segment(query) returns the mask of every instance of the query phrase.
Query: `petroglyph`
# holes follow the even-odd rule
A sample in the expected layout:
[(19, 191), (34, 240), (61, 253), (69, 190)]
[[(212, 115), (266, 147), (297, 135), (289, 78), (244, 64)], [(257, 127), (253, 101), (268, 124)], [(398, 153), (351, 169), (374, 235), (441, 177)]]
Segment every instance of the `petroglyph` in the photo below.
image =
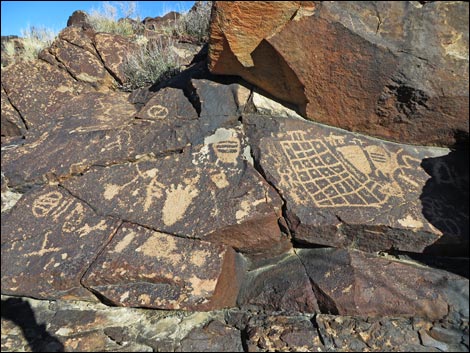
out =
[(168, 110), (166, 107), (156, 104), (149, 108), (148, 112), (149, 116), (155, 119), (163, 119), (168, 116)]
[(153, 232), (149, 238), (138, 248), (137, 247), (136, 252), (141, 252), (145, 255), (151, 257), (156, 257), (162, 261), (167, 261), (171, 264), (175, 266), (182, 262), (183, 258), (182, 254), (178, 253), (177, 245), (176, 240), (169, 235), (163, 233), (157, 232)]
[(431, 197), (422, 197), (421, 201), (423, 207), (423, 211), (426, 217), (431, 220), (432, 225), (444, 233), (449, 234), (457, 238), (461, 236), (463, 232), (461, 224), (467, 224), (468, 228), (468, 221), (469, 217), (467, 213), (452, 207), (452, 212), (449, 211), (449, 204), (440, 199)]
[(58, 191), (53, 191), (39, 197), (33, 202), (32, 211), (34, 215), (39, 218), (45, 217), (52, 213), (56, 213), (59, 206), (64, 196)]
[(158, 199), (162, 197), (162, 191), (165, 187), (165, 185), (157, 181), (157, 169), (152, 169), (142, 172), (137, 165), (137, 171), (139, 176), (145, 179), (152, 178), (151, 180), (147, 182), (146, 189), (146, 194), (143, 207), (144, 211), (148, 211), (153, 201), (153, 197)]
[(44, 239), (40, 250), (32, 252), (31, 252), (28, 254), (26, 254), (26, 257), (37, 256), (42, 256), (48, 253), (52, 252), (56, 252), (62, 250), (61, 248), (55, 247), (47, 248), (46, 246), (48, 241), (48, 237), (51, 233), (52, 232), (48, 232), (44, 235)]
[(232, 138), (232, 139), (225, 141), (220, 142), (213, 144), (213, 149), (215, 154), (218, 159), (224, 163), (237, 164), (237, 159), (240, 152), (240, 141), (236, 138)]
[(226, 174), (222, 171), (219, 171), (221, 172), (211, 174), (210, 178), (219, 189), (225, 188), (226, 187), (230, 185), (227, 179), (227, 178)]
[(62, 231), (67, 232), (72, 232), (76, 230), (82, 223), (84, 219), (85, 215), (85, 210), (83, 205), (79, 203), (78, 203), (75, 208), (71, 211), (69, 213), (66, 217), (64, 221), (64, 223), (62, 227)]
[[(366, 143), (357, 138), (346, 141), (345, 137), (332, 134), (324, 138), (311, 138), (306, 132), (298, 130), (286, 133), (279, 143), (290, 167), (278, 166), (282, 185), (291, 191), (294, 201), (307, 205), (313, 202), (316, 207), (334, 207), (343, 206), (366, 207), (379, 207), (387, 203), (390, 197), (403, 197), (408, 187), (417, 188), (419, 184), (406, 176), (409, 169), (419, 164), (419, 160), (406, 155), (401, 148), (396, 152), (388, 152), (380, 146), (374, 145), (362, 146)], [(272, 155), (277, 151), (273, 150)]]
[(199, 194), (199, 190), (193, 187), (198, 183), (199, 177), (198, 175), (192, 182), (185, 186), (181, 185), (181, 184), (176, 187), (172, 184), (166, 195), (166, 199), (162, 211), (162, 218), (165, 225), (169, 226), (174, 224), (181, 219), (182, 219), (187, 209), (191, 204), (193, 199)]

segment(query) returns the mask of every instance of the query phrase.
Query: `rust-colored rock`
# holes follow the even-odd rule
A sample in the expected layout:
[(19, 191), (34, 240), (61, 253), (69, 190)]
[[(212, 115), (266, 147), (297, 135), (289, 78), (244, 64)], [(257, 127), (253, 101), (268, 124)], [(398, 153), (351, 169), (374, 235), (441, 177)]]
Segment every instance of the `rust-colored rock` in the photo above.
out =
[(2, 293), (6, 294), (27, 296), (44, 299), (60, 299), (97, 301), (96, 297), (82, 286), (80, 280), (89, 266), (116, 230), (120, 222), (112, 219), (97, 216), (90, 207), (76, 199), (59, 187), (47, 187), (27, 192), (8, 214), (2, 214), (1, 238), (2, 246), (1, 271), (2, 283)]
[(83, 280), (83, 284), (107, 299), (116, 305), (165, 309), (210, 310), (234, 306), (238, 292), (242, 266), (232, 249), (202, 241), (180, 238), (127, 223), (124, 223), (108, 245), (92, 265)]
[(300, 113), (311, 120), (400, 142), (431, 145), (449, 146), (468, 137), (469, 91), (468, 62), (468, 2), (433, 2), (425, 5), (398, 2), (319, 2), (314, 6), (308, 3), (286, 2), (216, 2), (213, 9), (209, 55), (211, 73), (240, 76), (281, 100), (297, 105)]
[(312, 284), (321, 312), (338, 315), (383, 316), (406, 316), (427, 318), (431, 320), (439, 320), (456, 314), (464, 319), (468, 317), (468, 279), (447, 272), (408, 263), (399, 262), (389, 258), (382, 258), (374, 255), (352, 250), (338, 249), (301, 249), (296, 251), (305, 267)]
[[(292, 119), (271, 119), (260, 116), (245, 116), (244, 120), (252, 133), (250, 141), (255, 153), (255, 157), (268, 181), (277, 188), (286, 202), (286, 214), (293, 237), (300, 242), (339, 247), (352, 247), (371, 252), (392, 249), (415, 252), (421, 252), (439, 241), (440, 245), (453, 244), (453, 250), (460, 253), (468, 243), (468, 216), (463, 205), (468, 199), (468, 194), (456, 192), (464, 189), (458, 184), (454, 184), (452, 177), (447, 177), (448, 171), (463, 162), (450, 159), (449, 150), (435, 147), (418, 147), (391, 143), (305, 121)], [(455, 186), (445, 187), (453, 193), (439, 191), (447, 184)]]

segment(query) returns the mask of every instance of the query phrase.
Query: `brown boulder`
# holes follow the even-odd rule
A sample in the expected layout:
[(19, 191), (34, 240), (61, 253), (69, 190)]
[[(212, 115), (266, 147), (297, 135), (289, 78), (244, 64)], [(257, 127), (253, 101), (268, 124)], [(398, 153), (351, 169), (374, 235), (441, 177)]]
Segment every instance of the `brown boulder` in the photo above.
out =
[(201, 241), (180, 238), (148, 229), (125, 222), (90, 267), (82, 281), (84, 285), (108, 300), (115, 305), (124, 306), (166, 309), (211, 310), (234, 306), (238, 292), (241, 264), (233, 250), (224, 246)]
[(274, 259), (264, 266), (247, 272), (236, 303), (242, 308), (262, 310), (266, 312), (301, 313), (315, 313), (320, 311), (308, 277), (300, 260), (294, 253), (280, 259)]
[(120, 84), (126, 83), (126, 77), (124, 69), (127, 55), (131, 52), (137, 50), (137, 45), (132, 43), (130, 40), (122, 36), (108, 33), (97, 33), (94, 38), (94, 42), (99, 56), (103, 62), (105, 67)]
[[(296, 119), (269, 118), (255, 115), (244, 116), (257, 163), (268, 181), (274, 185), (286, 202), (286, 213), (290, 229), (295, 240), (304, 243), (341, 247), (351, 247), (372, 252), (382, 250), (396, 249), (404, 251), (421, 252), (438, 241), (442, 248), (451, 243), (453, 251), (460, 253), (468, 243), (468, 217), (465, 213), (465, 203), (469, 196), (457, 191), (464, 189), (446, 172), (463, 161), (451, 160), (448, 149), (429, 147), (418, 147), (387, 142), (329, 127)], [(453, 193), (441, 191), (444, 186)]]
[(323, 351), (324, 347), (322, 341), (322, 337), (307, 316), (267, 316), (262, 314), (257, 316), (253, 316), (248, 322), (246, 329), (246, 347), (248, 352), (308, 352)]
[(431, 145), (451, 146), (459, 139), (468, 137), (469, 128), (468, 121), (468, 17), (469, 7), (467, 2), (434, 2), (425, 4), (398, 2), (322, 2), (317, 4), (290, 2), (216, 2), (213, 9), (209, 55), (210, 69), (214, 74), (238, 75), (281, 100), (295, 104), (302, 115), (312, 120), (401, 142)]
[(163, 16), (158, 16), (154, 18), (150, 17), (146, 17), (142, 22), (145, 29), (154, 31), (161, 30), (167, 28), (171, 28), (175, 26), (177, 20), (182, 16), (179, 12), (171, 11)]
[(69, 16), (67, 23), (67, 27), (74, 26), (82, 27), (87, 26), (89, 26), (88, 20), (88, 16), (86, 12), (79, 10), (73, 12), (71, 16)]
[(443, 319), (448, 316), (452, 318), (456, 315), (464, 320), (468, 318), (468, 279), (443, 271), (425, 267), (416, 263), (403, 263), (390, 258), (383, 258), (370, 254), (352, 250), (331, 249), (301, 249), (296, 251), (300, 258), (312, 283), (313, 289), (322, 313), (328, 313), (338, 315), (353, 315), (377, 317), (384, 316), (400, 316), (419, 317), (435, 320)]
[(2, 85), (1, 96), (1, 128), (2, 144), (5, 137), (19, 136), (23, 136), (26, 132), (27, 128), (24, 123), (20, 115), (16, 109), (12, 105)]

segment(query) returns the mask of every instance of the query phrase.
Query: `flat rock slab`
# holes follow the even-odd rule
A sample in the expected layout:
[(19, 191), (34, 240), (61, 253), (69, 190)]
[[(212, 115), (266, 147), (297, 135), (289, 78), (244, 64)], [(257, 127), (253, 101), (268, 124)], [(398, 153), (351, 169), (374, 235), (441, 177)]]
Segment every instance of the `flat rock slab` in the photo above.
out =
[[(85, 85), (75, 81), (66, 71), (42, 61), (38, 61), (31, 62), (21, 62), (11, 65), (2, 72), (2, 85), (10, 101), (21, 114), (28, 129), (36, 130), (41, 128), (41, 126), (48, 123), (52, 113), (63, 105), (68, 103), (70, 99), (88, 89)], [(2, 103), (2, 114), (4, 109)]]
[[(2, 170), (8, 178), (9, 186), (15, 187), (23, 184), (42, 183), (52, 178), (62, 180), (85, 170), (94, 165), (107, 165), (134, 161), (144, 156), (153, 157), (181, 150), (187, 146), (203, 143), (205, 137), (225, 123), (229, 124), (238, 123), (236, 115), (224, 116), (209, 116), (199, 117), (195, 108), (185, 95), (182, 89), (165, 88), (157, 92), (137, 114), (132, 104), (128, 102), (128, 94), (115, 92), (109, 93), (85, 92), (78, 96), (68, 99), (66, 104), (48, 115), (50, 119), (43, 122), (41, 129), (27, 135), (26, 140), (12, 141), (2, 149)], [(229, 89), (237, 91), (238, 85), (231, 85)], [(232, 105), (234, 100), (233, 94), (230, 99)]]
[(207, 310), (218, 309), (229, 306), (234, 306), (238, 292), (241, 266), (241, 260), (237, 262), (235, 253), (231, 248), (202, 241), (180, 238), (148, 229), (128, 223), (124, 223), (110, 242), (92, 265), (83, 279), (83, 284), (114, 304), (121, 306), (142, 307), (166, 309)]
[(203, 327), (193, 329), (182, 341), (176, 352), (244, 352), (240, 331), (235, 328), (216, 320), (213, 320)]
[(115, 129), (120, 126), (124, 126), (131, 122), (136, 114), (136, 107), (128, 101), (129, 94), (120, 92), (110, 92), (106, 93), (96, 92), (85, 92), (77, 96), (72, 98), (62, 107), (55, 112), (51, 117), (51, 128), (60, 129), (65, 131), (70, 134), (76, 132), (98, 131), (103, 130)]
[(127, 81), (126, 77), (125, 66), (127, 55), (131, 53), (131, 51), (137, 50), (137, 45), (132, 43), (131, 41), (119, 35), (108, 33), (96, 33), (94, 37), (94, 42), (99, 56), (103, 61), (105, 67), (112, 73), (114, 78), (121, 84)]
[(221, 128), (213, 135), (207, 137), (204, 144), (191, 151), (143, 162), (118, 165), (107, 167), (93, 167), (82, 176), (67, 180), (63, 184), (66, 188), (104, 214), (131, 221), (162, 232), (181, 236), (221, 242), (242, 251), (251, 253), (268, 252), (272, 255), (291, 246), (281, 234), (278, 224), (282, 202), (275, 190), (267, 183), (245, 159), (244, 153), (246, 145), (239, 129), (225, 129)]
[(9, 182), (9, 186), (14, 187), (29, 184), (40, 184), (52, 180), (62, 180), (86, 170), (94, 165), (107, 165), (134, 161), (146, 155), (152, 156), (171, 151), (182, 149), (187, 143), (183, 131), (174, 131), (170, 128), (157, 129), (154, 123), (142, 121), (116, 129), (95, 131), (75, 132), (70, 133), (61, 129), (44, 132), (41, 136), (23, 145), (12, 144), (2, 150), (2, 168)]
[(313, 313), (320, 312), (317, 303), (310, 281), (300, 260), (295, 254), (290, 254), (280, 259), (274, 259), (268, 264), (260, 268), (247, 272), (237, 300), (238, 307), (255, 310), (262, 310), (267, 313), (272, 312), (295, 313)]
[[(465, 193), (460, 193), (460, 201), (449, 204), (442, 193), (437, 193), (439, 186), (453, 182), (446, 179), (446, 168), (455, 162), (441, 158), (451, 152), (445, 149), (394, 144), (313, 123), (292, 119), (271, 119), (260, 116), (252, 115), (244, 117), (257, 162), (269, 182), (274, 185), (286, 202), (287, 217), (294, 239), (302, 243), (317, 244), (339, 247), (352, 247), (371, 252), (380, 250), (395, 249), (414, 252), (421, 252), (444, 236), (451, 239), (456, 247), (468, 244), (468, 217), (454, 211), (465, 200)], [(423, 168), (423, 161), (430, 161), (432, 166), (434, 158), (441, 165), (436, 168)], [(431, 208), (419, 198), (423, 196), (435, 206)], [(434, 186), (423, 190), (432, 176)], [(449, 220), (448, 226), (444, 226), (444, 220)]]
[(296, 251), (302, 262), (311, 281), (321, 312), (339, 315), (382, 316), (405, 316), (426, 318), (432, 320), (439, 320), (447, 317), (468, 320), (468, 308), (469, 284), (468, 279), (443, 271), (408, 263), (403, 263), (354, 250), (336, 249), (301, 249)]
[(97, 300), (95, 296), (81, 285), (80, 280), (89, 266), (116, 230), (120, 222), (112, 219), (97, 216), (90, 207), (76, 199), (59, 187), (49, 186), (26, 193), (9, 213), (2, 216), (1, 234), (2, 248), (1, 270), (2, 284), (2, 293), (7, 294), (28, 296), (45, 299)]

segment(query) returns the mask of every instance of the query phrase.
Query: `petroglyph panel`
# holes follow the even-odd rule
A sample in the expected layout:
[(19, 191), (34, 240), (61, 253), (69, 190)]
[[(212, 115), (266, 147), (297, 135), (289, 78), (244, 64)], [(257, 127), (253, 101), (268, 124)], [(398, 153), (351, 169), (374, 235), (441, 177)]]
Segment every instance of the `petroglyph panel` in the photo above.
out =
[(189, 120), (198, 119), (198, 114), (188, 99), (184, 94), (182, 90), (167, 87), (160, 90), (154, 95), (138, 113), (137, 117), (141, 119), (156, 120), (162, 121), (167, 118)]
[(117, 127), (122, 127), (130, 123), (136, 113), (135, 106), (128, 101), (129, 94), (120, 92), (103, 93), (97, 92), (87, 92), (75, 97), (71, 99), (60, 109), (55, 112), (51, 117), (51, 127), (58, 127), (71, 133), (81, 133), (89, 131), (97, 131), (114, 129)]
[(94, 296), (80, 284), (80, 279), (95, 257), (103, 247), (119, 225), (118, 221), (97, 216), (90, 208), (58, 187), (46, 187), (42, 189), (37, 189), (25, 194), (9, 214), (2, 216), (2, 293), (30, 296), (45, 299), (66, 299), (97, 300)]
[(239, 284), (237, 278), (240, 274), (236, 264), (234, 251), (227, 247), (202, 241), (179, 238), (127, 223), (124, 223), (100, 256), (96, 260), (84, 279), (84, 284), (98, 292), (116, 305), (123, 306), (134, 306), (163, 309), (211, 310), (235, 305)]
[(268, 250), (282, 240), (277, 221), (281, 213), (281, 200), (276, 193), (244, 158), (242, 154), (244, 144), (241, 129), (225, 129), (217, 138), (208, 138), (205, 144), (179, 154), (175, 154), (150, 161), (112, 166), (107, 168), (91, 168), (81, 176), (64, 181), (64, 185), (74, 194), (105, 214), (134, 222), (153, 229), (180, 236), (222, 242), (246, 252)]
[[(419, 164), (420, 160), (412, 157), (401, 149), (394, 151), (388, 151), (380, 146), (362, 146), (366, 143), (357, 138), (346, 141), (342, 136), (331, 133), (323, 138), (311, 138), (305, 131), (289, 131), (279, 142), (280, 151), (284, 154), (288, 162), (286, 166), (279, 166), (280, 183), (291, 188), (292, 196), (302, 204), (315, 206), (320, 208), (341, 206), (348, 207), (379, 207), (387, 203), (391, 197), (402, 197), (405, 192), (417, 192), (421, 181), (412, 179), (406, 176), (414, 171)], [(275, 155), (277, 146), (271, 146), (271, 152)]]
[(423, 206), (420, 197), (430, 176), (422, 167), (423, 159), (449, 154), (448, 149), (399, 145), (317, 124), (293, 119), (269, 118), (249, 114), (244, 119), (248, 126), (256, 126), (256, 130), (249, 133), (257, 160), (267, 178), (279, 191), (286, 201), (289, 227), (297, 241), (340, 247), (353, 247), (368, 251), (376, 251), (396, 248), (406, 251), (422, 252), (444, 235), (423, 213)]

